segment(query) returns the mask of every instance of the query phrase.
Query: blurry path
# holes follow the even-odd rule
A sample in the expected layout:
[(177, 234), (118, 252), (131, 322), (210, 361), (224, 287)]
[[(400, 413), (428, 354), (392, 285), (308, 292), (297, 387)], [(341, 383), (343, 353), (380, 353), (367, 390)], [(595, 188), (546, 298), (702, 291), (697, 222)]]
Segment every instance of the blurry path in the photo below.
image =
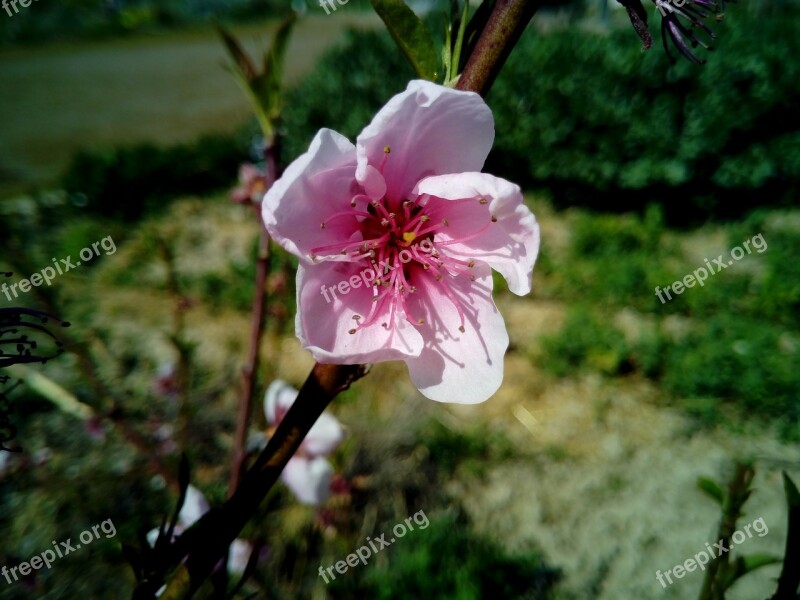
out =
[[(52, 45), (40, 48), (16, 49), (0, 52), (0, 195), (13, 189), (33, 183), (47, 183), (60, 174), (72, 154), (80, 148), (146, 141), (169, 143), (190, 140), (203, 133), (232, 131), (248, 117), (249, 111), (243, 96), (230, 76), (221, 66), (226, 59), (222, 46), (211, 28), (205, 30), (127, 39)], [(354, 13), (306, 17), (298, 26), (288, 49), (287, 78), (291, 85), (311, 69), (321, 54), (334, 43), (345, 28), (351, 26), (370, 26), (377, 21), (373, 15)], [(253, 53), (260, 55), (274, 26), (269, 22), (232, 29)]]

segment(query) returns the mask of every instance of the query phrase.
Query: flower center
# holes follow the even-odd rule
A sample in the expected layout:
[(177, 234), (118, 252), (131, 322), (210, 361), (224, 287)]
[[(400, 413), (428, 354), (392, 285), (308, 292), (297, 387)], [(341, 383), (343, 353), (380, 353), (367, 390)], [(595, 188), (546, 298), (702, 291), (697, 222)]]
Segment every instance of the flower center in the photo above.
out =
[[(454, 292), (448, 279), (466, 275), (472, 282), (476, 279), (470, 270), (476, 265), (473, 259), (466, 260), (452, 256), (443, 251), (447, 246), (479, 237), (497, 220), (485, 211), (487, 221), (483, 226), (476, 224), (476, 231), (457, 239), (450, 237), (437, 241), (435, 235), (446, 230), (450, 225), (445, 215), (454, 214), (465, 203), (487, 205), (488, 198), (468, 198), (457, 200), (431, 202), (431, 196), (423, 194), (412, 200), (407, 199), (398, 204), (389, 202), (385, 196), (379, 200), (372, 200), (365, 194), (355, 194), (349, 204), (349, 209), (335, 213), (320, 224), (321, 229), (339, 228), (343, 242), (313, 248), (311, 252), (312, 261), (319, 257), (341, 255), (347, 256), (351, 262), (364, 262), (365, 268), (363, 274), (371, 273), (372, 293), (372, 306), (367, 316), (352, 315), (358, 326), (348, 331), (352, 334), (377, 322), (388, 312), (388, 318), (380, 323), (386, 330), (394, 320), (396, 310), (402, 309), (407, 320), (415, 325), (424, 325), (424, 318), (412, 316), (407, 301), (416, 291), (421, 278), (434, 282), (441, 292), (456, 309), (460, 321), (459, 330), (465, 332), (465, 315), (463, 302)], [(386, 148), (385, 159), (390, 154)]]

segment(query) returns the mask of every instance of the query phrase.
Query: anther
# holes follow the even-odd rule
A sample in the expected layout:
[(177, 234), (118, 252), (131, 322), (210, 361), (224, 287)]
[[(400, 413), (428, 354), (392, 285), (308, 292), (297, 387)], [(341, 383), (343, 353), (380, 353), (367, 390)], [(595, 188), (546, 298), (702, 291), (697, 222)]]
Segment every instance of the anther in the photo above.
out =
[(461, 326), (458, 327), (460, 328), (458, 328), (460, 332), (464, 333), (465, 332), (465, 328), (462, 324)]
[(486, 198), (480, 198), (479, 201), (480, 204), (488, 204), (488, 199)]
[(497, 218), (496, 216), (492, 216), (491, 219), (492, 222), (495, 223), (499, 220)]
[(356, 329), (354, 328), (355, 329), (351, 329), (347, 332), (350, 334), (354, 334), (356, 333)]
[(470, 260), (468, 264), (469, 269), (470, 268), (473, 268), (475, 266), (475, 262), (474, 260)]
[(390, 146), (386, 145), (383, 150), (385, 154), (389, 154), (391, 151)]

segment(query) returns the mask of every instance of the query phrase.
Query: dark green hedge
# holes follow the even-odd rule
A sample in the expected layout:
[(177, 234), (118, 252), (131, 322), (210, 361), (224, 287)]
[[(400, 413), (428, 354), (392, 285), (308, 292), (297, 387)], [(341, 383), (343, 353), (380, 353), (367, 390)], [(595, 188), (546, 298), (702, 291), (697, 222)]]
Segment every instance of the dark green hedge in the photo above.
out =
[[(659, 47), (643, 54), (635, 34), (628, 28), (599, 34), (578, 25), (548, 31), (528, 30), (515, 50), (488, 98), (496, 118), (496, 144), (485, 169), (525, 186), (549, 192), (558, 206), (581, 205), (603, 210), (638, 210), (649, 204), (661, 204), (668, 223), (685, 223), (712, 218), (736, 217), (758, 206), (795, 205), (800, 187), (800, 65), (790, 57), (800, 54), (800, 38), (794, 29), (800, 10), (789, 6), (759, 11), (733, 4), (726, 21), (715, 26), (720, 34), (719, 48), (702, 67), (683, 62), (671, 65)], [(389, 97), (402, 90), (414, 75), (385, 32), (350, 32), (340, 46), (326, 55), (313, 72), (287, 95), (282, 158), (285, 164), (303, 152), (318, 129), (329, 126), (353, 139)], [(243, 144), (216, 138), (163, 151), (146, 146), (118, 150), (111, 154), (85, 154), (77, 158), (64, 183), (70, 191), (83, 192), (100, 212), (131, 216), (143, 212), (137, 205), (172, 195), (200, 192), (234, 182), (237, 163), (247, 159)]]

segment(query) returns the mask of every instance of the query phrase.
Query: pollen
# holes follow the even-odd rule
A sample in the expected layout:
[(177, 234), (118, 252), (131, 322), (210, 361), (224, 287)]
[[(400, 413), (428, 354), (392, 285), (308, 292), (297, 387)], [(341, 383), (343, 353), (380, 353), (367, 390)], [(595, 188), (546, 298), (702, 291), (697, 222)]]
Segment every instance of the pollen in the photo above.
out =
[(404, 241), (409, 244), (413, 242), (416, 238), (416, 234), (414, 232), (409, 231), (405, 232), (404, 232), (402, 236)]

